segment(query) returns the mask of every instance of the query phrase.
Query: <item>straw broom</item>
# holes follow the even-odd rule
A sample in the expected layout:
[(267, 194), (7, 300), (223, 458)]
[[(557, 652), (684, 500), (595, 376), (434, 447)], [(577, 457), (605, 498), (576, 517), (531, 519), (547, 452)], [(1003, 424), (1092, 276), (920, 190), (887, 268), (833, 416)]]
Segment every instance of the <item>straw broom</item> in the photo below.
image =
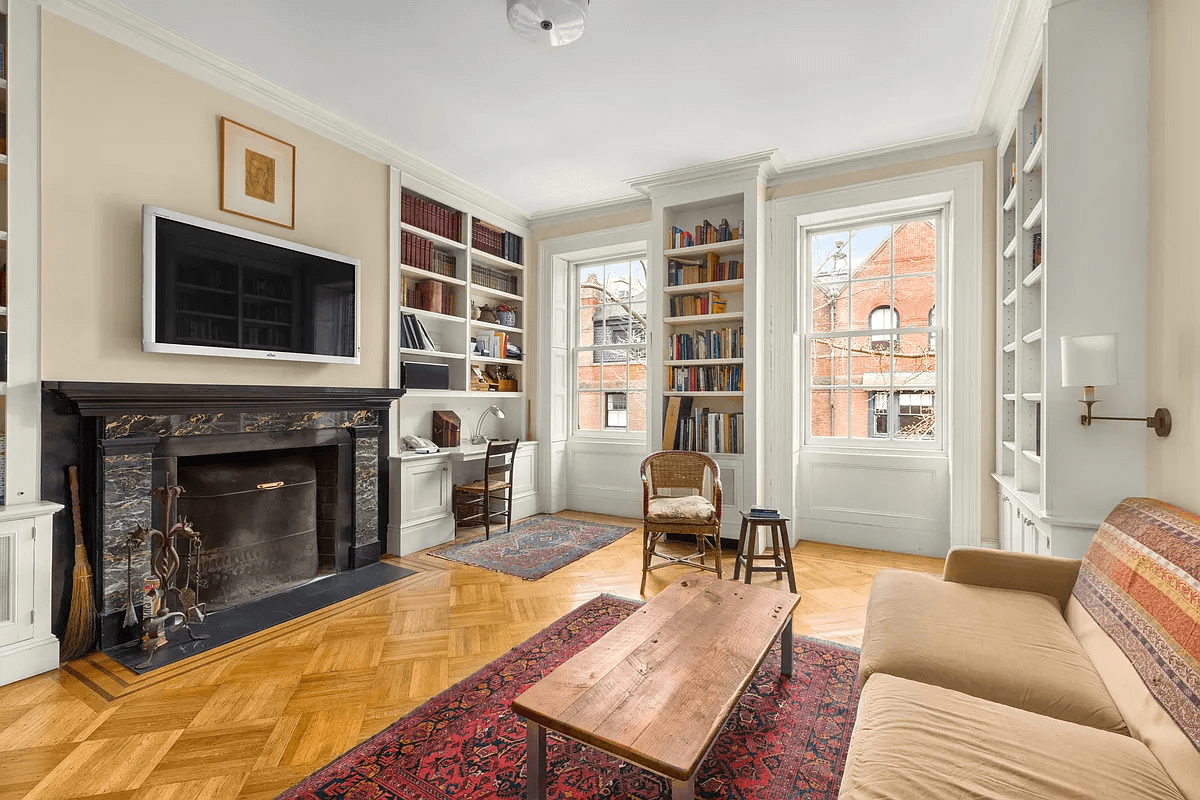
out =
[(61, 660), (65, 662), (80, 657), (93, 647), (96, 634), (96, 615), (92, 572), (83, 538), (79, 493), (78, 472), (76, 465), (68, 468), (72, 508), (72, 515), (76, 545), (70, 610), (60, 649)]

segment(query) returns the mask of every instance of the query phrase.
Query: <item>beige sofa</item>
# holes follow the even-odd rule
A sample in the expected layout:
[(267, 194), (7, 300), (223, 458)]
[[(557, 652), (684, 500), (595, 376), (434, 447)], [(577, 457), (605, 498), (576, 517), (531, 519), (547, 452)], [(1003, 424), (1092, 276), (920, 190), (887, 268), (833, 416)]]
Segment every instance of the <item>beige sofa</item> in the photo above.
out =
[(861, 700), (839, 795), (840, 800), (976, 798), (985, 799), (1200, 800), (1200, 705), (1195, 702), (1200, 683), (1196, 658), (1200, 642), (1200, 518), (1156, 501), (1138, 498), (1123, 501), (1106, 520), (1083, 561), (974, 549), (952, 550), (942, 578), (896, 570), (883, 571), (872, 585), (860, 665)]

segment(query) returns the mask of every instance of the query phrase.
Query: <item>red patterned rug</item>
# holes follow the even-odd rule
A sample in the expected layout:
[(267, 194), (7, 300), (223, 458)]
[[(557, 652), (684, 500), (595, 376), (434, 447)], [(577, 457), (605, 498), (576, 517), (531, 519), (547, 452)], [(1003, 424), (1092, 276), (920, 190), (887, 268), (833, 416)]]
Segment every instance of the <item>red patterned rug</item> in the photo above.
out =
[[(604, 595), (587, 603), (479, 671), (434, 698), (281, 795), (285, 800), (410, 798), (428, 800), (459, 798), (525, 798), (525, 722), (508, 708), (512, 699), (631, 614), (641, 603)], [(699, 799), (828, 800), (836, 799), (857, 705), (857, 649), (797, 636), (792, 678), (779, 675), (779, 644), (767, 658), (701, 766), (696, 785)], [(547, 744), (549, 798), (633, 798), (654, 800), (671, 795), (665, 779), (550, 732)]]

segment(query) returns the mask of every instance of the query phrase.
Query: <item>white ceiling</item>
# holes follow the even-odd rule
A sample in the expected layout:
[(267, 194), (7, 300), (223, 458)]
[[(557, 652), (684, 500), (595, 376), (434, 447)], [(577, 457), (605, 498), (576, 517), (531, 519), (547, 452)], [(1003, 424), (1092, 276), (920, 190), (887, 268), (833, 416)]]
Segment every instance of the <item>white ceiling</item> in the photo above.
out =
[(530, 212), (629, 195), (625, 179), (777, 147), (789, 162), (804, 162), (968, 129), (983, 74), (998, 0), (593, 0), (584, 37), (570, 46), (544, 50), (519, 38), (507, 25), (503, 0), (119, 0), (130, 9), (380, 135)]

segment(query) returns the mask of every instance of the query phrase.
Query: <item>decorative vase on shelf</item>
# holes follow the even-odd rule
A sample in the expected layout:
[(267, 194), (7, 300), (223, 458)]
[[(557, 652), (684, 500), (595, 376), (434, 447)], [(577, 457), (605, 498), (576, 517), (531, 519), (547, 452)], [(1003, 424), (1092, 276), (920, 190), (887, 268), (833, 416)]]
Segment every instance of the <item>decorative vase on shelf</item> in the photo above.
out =
[(476, 321), (480, 319), (481, 314), (481, 310), (479, 306), (473, 302), (471, 304), (471, 319)]
[(517, 319), (515, 310), (499, 307), (496, 312), (498, 324), (504, 326), (513, 328), (517, 327)]

